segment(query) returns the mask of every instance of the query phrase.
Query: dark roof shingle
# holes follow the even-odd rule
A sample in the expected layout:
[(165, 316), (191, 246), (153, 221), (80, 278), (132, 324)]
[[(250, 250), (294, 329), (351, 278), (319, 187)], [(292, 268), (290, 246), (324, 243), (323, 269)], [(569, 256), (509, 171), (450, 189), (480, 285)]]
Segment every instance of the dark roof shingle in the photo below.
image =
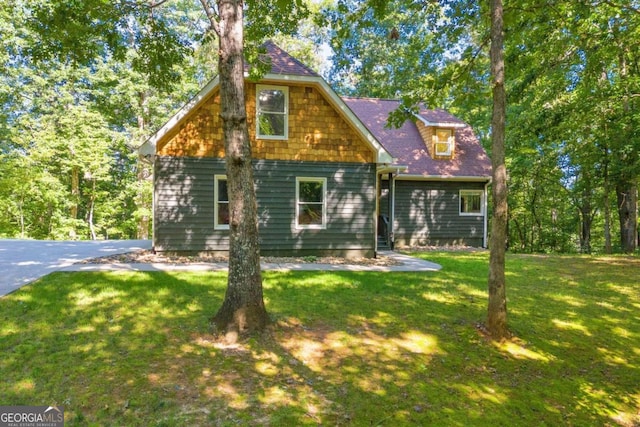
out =
[[(456, 149), (455, 158), (451, 160), (435, 160), (431, 158), (414, 122), (407, 120), (400, 128), (390, 129), (385, 127), (389, 114), (400, 106), (400, 101), (396, 100), (365, 98), (355, 98), (343, 97), (344, 101), (354, 113), (392, 156), (396, 158), (396, 165), (401, 166), (407, 166), (406, 174), (414, 176), (433, 177), (491, 177), (491, 162), (485, 151), (478, 141), (469, 125), (456, 129)], [(418, 114), (429, 122), (438, 123), (448, 123), (465, 124), (460, 120), (444, 110), (430, 110), (424, 109)]]
[[(290, 55), (271, 41), (266, 41), (263, 46), (266, 48), (266, 54), (262, 55), (266, 58), (260, 58), (266, 62), (270, 60), (271, 62), (271, 68), (270, 73), (274, 74), (304, 76), (315, 77), (319, 77), (319, 75), (301, 62)], [(244, 68), (248, 69), (248, 65)]]

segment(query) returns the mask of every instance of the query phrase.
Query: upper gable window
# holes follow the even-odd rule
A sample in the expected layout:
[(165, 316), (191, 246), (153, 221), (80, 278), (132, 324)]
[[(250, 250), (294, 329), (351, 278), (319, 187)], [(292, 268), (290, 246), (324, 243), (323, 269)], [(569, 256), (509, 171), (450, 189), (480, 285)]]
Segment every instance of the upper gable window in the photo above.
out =
[(289, 93), (287, 87), (279, 86), (275, 86), (257, 85), (256, 89), (257, 93), (256, 109), (257, 113), (257, 138), (264, 139), (287, 139), (288, 135), (288, 101)]
[(453, 151), (454, 141), (454, 135), (453, 130), (447, 129), (437, 128), (435, 131), (435, 156), (451, 156)]

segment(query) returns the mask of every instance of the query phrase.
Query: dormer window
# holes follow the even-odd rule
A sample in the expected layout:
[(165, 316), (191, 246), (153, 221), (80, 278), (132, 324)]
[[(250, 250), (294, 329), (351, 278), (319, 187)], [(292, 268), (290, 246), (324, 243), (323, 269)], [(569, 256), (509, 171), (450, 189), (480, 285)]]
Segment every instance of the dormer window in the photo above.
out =
[(285, 140), (288, 136), (288, 88), (281, 86), (275, 86), (257, 85), (257, 98), (256, 102), (257, 120), (257, 138), (264, 139)]
[(454, 147), (454, 134), (452, 129), (448, 129), (436, 128), (433, 138), (435, 156), (441, 157), (451, 157)]

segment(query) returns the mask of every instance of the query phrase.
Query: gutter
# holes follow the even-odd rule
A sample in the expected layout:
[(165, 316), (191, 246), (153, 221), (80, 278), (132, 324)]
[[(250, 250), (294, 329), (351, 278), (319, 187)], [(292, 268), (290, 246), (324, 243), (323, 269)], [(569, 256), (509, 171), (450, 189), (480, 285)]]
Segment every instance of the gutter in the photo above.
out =
[(491, 183), (492, 181), (491, 176), (461, 176), (439, 175), (414, 175), (402, 174), (397, 177), (397, 179), (405, 180), (420, 181), (454, 181), (477, 182), (484, 182)]

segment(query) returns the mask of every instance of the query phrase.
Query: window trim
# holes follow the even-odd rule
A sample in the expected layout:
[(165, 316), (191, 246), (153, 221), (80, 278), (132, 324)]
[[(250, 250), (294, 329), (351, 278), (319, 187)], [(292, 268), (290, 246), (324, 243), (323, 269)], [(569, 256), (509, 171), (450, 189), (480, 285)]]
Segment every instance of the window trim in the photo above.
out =
[[(288, 140), (289, 97), (289, 89), (287, 86), (267, 85), (256, 85), (256, 139), (271, 140)], [(270, 114), (278, 114), (284, 116), (284, 135), (262, 135), (260, 132), (260, 122), (259, 118), (261, 113), (260, 106), (260, 92), (263, 90), (278, 90), (284, 92), (284, 112), (267, 112)]]
[[(222, 174), (215, 174), (214, 177), (214, 229), (219, 230), (229, 230), (229, 224), (221, 224), (218, 222), (219, 214), (219, 205), (220, 201), (218, 195), (218, 191), (219, 187), (218, 185), (219, 181), (223, 180), (228, 182), (226, 175)], [(229, 204), (229, 200), (227, 200), (226, 203)], [(227, 188), (227, 194), (228, 192), (228, 186)]]
[[(453, 150), (455, 133), (454, 130), (445, 128), (435, 128), (434, 132), (435, 136), (434, 152), (436, 156), (451, 157)], [(438, 144), (443, 143), (439, 139), (438, 132), (443, 132), (441, 131), (445, 131), (450, 132), (446, 142), (448, 146), (448, 150), (445, 152), (438, 152)]]
[[(459, 216), (485, 216), (484, 195), (484, 190), (478, 190), (460, 189), (459, 192)], [(480, 196), (480, 210), (477, 212), (463, 212), (463, 196)]]
[[(295, 200), (295, 223), (296, 229), (327, 229), (327, 178), (313, 177), (296, 177)], [(300, 183), (304, 182), (318, 182), (322, 183), (322, 224), (299, 224), (300, 207), (301, 203), (300, 198)], [(321, 204), (317, 202), (301, 202), (304, 203), (310, 203)]]

